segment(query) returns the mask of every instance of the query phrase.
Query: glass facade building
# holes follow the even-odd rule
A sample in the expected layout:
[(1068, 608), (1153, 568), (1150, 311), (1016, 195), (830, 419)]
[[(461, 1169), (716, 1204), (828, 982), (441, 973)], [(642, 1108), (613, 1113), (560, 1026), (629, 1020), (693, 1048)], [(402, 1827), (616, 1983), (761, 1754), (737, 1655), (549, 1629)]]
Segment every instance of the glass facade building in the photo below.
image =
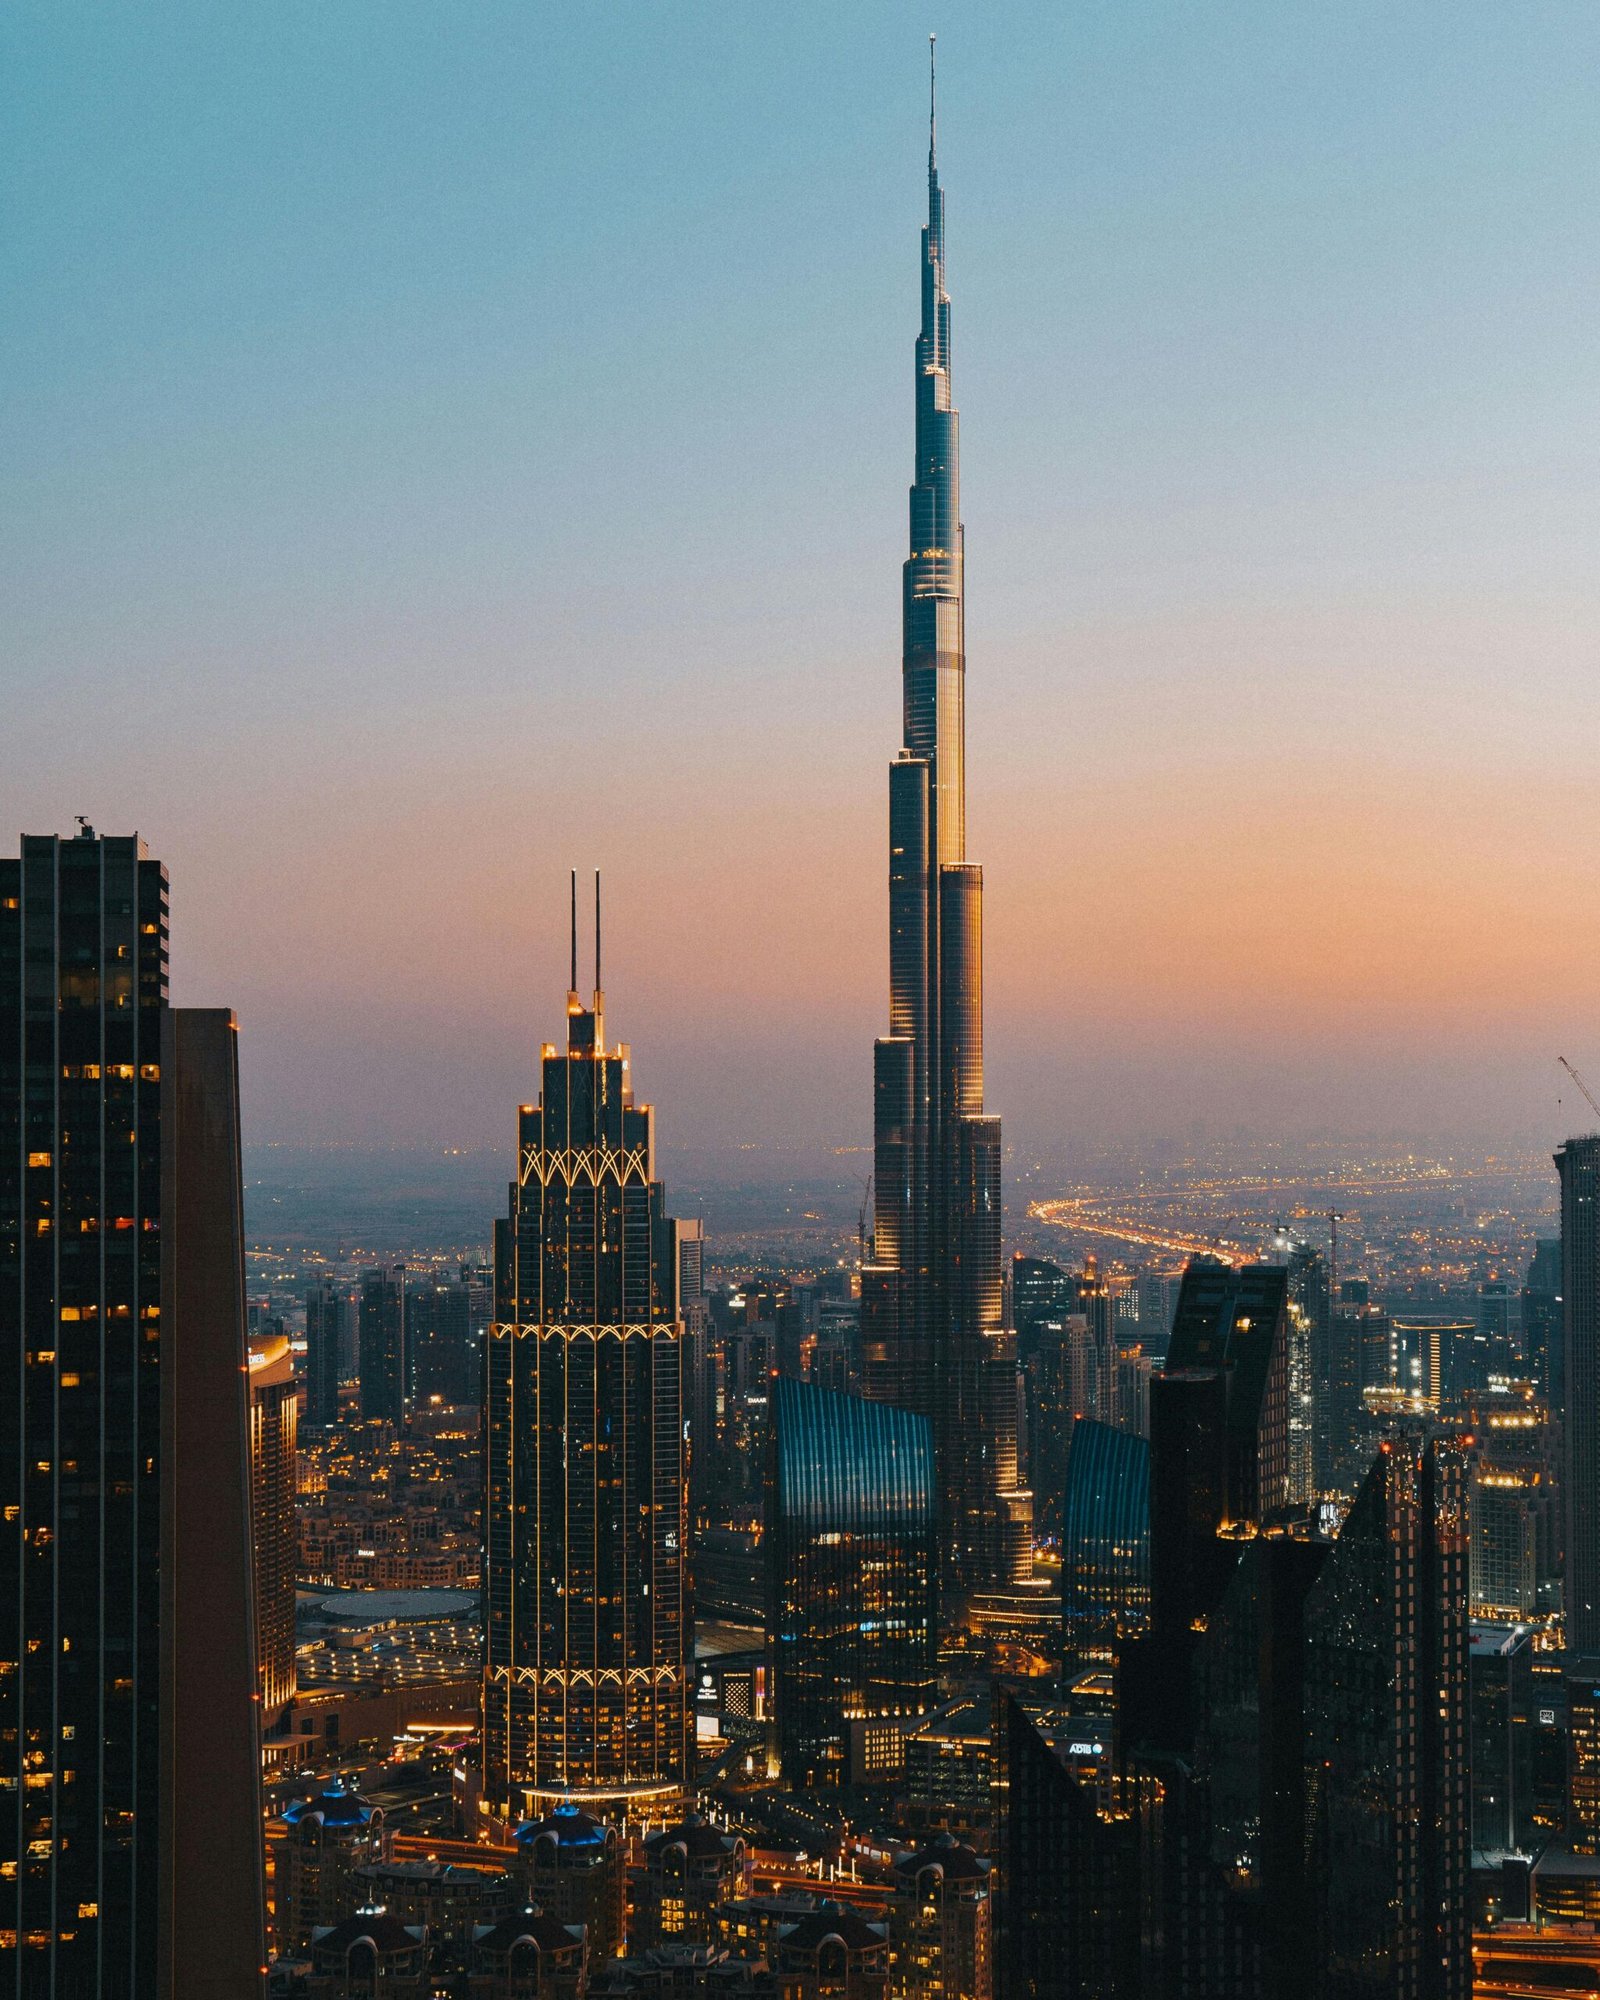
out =
[(1061, 1539), (1063, 1636), (1066, 1658), (1082, 1663), (1110, 1657), (1119, 1642), (1140, 1632), (1148, 1620), (1150, 1583), (1150, 1446), (1144, 1437), (1081, 1417), (1072, 1426), (1067, 1456)]
[(537, 1811), (554, 1799), (602, 1802), (682, 1789), (686, 1775), (690, 1638), (685, 1584), (686, 1466), (683, 1349), (672, 1226), (654, 1169), (654, 1111), (634, 1101), (628, 1047), (606, 1047), (599, 978), (590, 1008), (578, 1000), (574, 967), (566, 1047), (543, 1046), (541, 1102), (520, 1107), (518, 1169), (507, 1216), (496, 1224), (496, 1306), (486, 1357), (484, 1795), (501, 1814)]
[(1570, 1139), (1554, 1154), (1561, 1185), (1561, 1269), (1562, 1333), (1559, 1371), (1566, 1399), (1557, 1411), (1562, 1420), (1565, 1457), (1566, 1557), (1566, 1643), (1571, 1652), (1588, 1658), (1600, 1654), (1600, 1135)]
[(344, 1295), (331, 1279), (319, 1279), (305, 1294), (306, 1325), (305, 1418), (308, 1425), (321, 1428), (337, 1423), (339, 1416), (339, 1394), (345, 1333), (346, 1304)]
[(367, 1271), (362, 1277), (358, 1323), (360, 1411), (363, 1421), (386, 1421), (397, 1429), (403, 1427), (410, 1404), (410, 1373), (407, 1354), (406, 1295), (404, 1265)]
[(263, 1943), (256, 1682), (253, 1648), (236, 1038), (230, 1013), (167, 1006), (167, 874), (136, 837), (100, 838), (86, 827), (78, 838), (25, 837), (20, 858), (0, 860), (0, 1605), (0, 1992), (27, 2000), (161, 2000), (257, 1991)]
[(982, 870), (965, 856), (963, 525), (960, 520), (958, 417), (951, 396), (951, 303), (945, 284), (944, 205), (930, 126), (927, 223), (922, 233), (922, 315), (915, 360), (916, 476), (910, 492), (910, 546), (903, 572), (903, 749), (889, 771), (890, 1025), (874, 1056), (875, 1204), (871, 1256), (862, 1273), (863, 1376), (872, 1398), (927, 1415), (934, 1429), (941, 1526), (941, 1617), (954, 1628), (974, 1593), (1027, 1582), (1031, 1575), (1031, 1497), (1021, 1485), (1018, 1463), (1015, 1342), (1006, 1325), (1001, 1236), (1001, 1137), (999, 1120), (984, 1112), (982, 993)]
[(935, 1703), (934, 1457), (931, 1426), (923, 1416), (781, 1376), (774, 1385), (765, 1538), (777, 1750), (786, 1782), (800, 1786), (848, 1782), (855, 1734), (858, 1746), (874, 1722), (924, 1715)]

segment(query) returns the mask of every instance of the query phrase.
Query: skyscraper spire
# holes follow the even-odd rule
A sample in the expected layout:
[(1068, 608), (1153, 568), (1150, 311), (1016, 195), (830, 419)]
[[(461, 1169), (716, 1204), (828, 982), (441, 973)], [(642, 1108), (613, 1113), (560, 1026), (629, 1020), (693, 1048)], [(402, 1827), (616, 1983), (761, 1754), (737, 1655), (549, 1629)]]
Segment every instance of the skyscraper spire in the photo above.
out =
[(936, 71), (935, 62), (936, 34), (929, 34), (930, 55), (930, 115), (929, 138), (929, 158), (930, 178), (936, 171)]
[(875, 1198), (872, 1259), (862, 1276), (863, 1344), (869, 1394), (928, 1414), (935, 1435), (946, 1568), (941, 1619), (948, 1632), (976, 1592), (1025, 1580), (1031, 1569), (1031, 1499), (1016, 1482), (1016, 1366), (1005, 1322), (1001, 1255), (999, 1122), (983, 1109), (981, 920), (982, 872), (965, 853), (963, 531), (959, 495), (959, 421), (951, 391), (950, 299), (945, 285), (944, 206), (936, 159), (935, 43), (930, 36), (929, 210), (922, 236), (921, 319), (915, 358), (915, 477), (910, 491), (909, 550), (903, 570), (903, 749), (890, 770), (890, 1031), (875, 1051)]

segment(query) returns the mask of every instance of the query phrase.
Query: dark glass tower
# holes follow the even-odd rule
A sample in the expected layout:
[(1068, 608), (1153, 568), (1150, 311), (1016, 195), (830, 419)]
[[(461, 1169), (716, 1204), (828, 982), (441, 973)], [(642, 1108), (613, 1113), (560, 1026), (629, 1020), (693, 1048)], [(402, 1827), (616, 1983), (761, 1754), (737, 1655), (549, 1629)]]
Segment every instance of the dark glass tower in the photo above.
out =
[(686, 1466), (682, 1352), (673, 1230), (654, 1169), (653, 1109), (634, 1103), (628, 1046), (605, 1046), (597, 944), (594, 1001), (584, 1008), (576, 989), (576, 927), (566, 1046), (543, 1045), (541, 1102), (519, 1107), (518, 1173), (506, 1219), (496, 1222), (496, 1310), (486, 1349), (484, 1782), (487, 1799), (504, 1816), (564, 1799), (601, 1803), (680, 1790), (685, 1785), (687, 1744)]
[(1385, 1437), (1307, 1601), (1305, 1613), (1308, 1879), (1315, 1884), (1315, 1994), (1327, 2000), (1414, 1994), (1421, 2000), (1465, 2000), (1471, 1991), (1466, 1468), (1462, 1451), (1450, 1441), (1407, 1430)]
[(1566, 1642), (1572, 1653), (1586, 1657), (1600, 1654), (1600, 1135), (1570, 1139), (1554, 1155), (1561, 1182), (1561, 1283), (1563, 1330), (1560, 1351), (1564, 1404), (1555, 1412), (1564, 1423), (1566, 1523)]
[(324, 1428), (338, 1422), (341, 1363), (345, 1334), (346, 1299), (331, 1279), (321, 1279), (306, 1291), (306, 1424)]
[(407, 1350), (405, 1270), (403, 1265), (373, 1270), (363, 1274), (359, 1318), (359, 1372), (361, 1417), (366, 1421), (381, 1420), (402, 1429), (410, 1405), (411, 1387)]
[(0, 860), (0, 1607), (0, 1994), (69, 2000), (203, 2000), (258, 1992), (262, 1948), (258, 1720), (253, 1632), (236, 1037), (230, 1013), (167, 1006), (167, 879), (136, 837), (100, 839), (87, 826), (79, 838), (25, 837), (20, 859)]
[(844, 1783), (882, 1763), (881, 1747), (866, 1740), (875, 1723), (891, 1726), (928, 1711), (935, 1702), (933, 1458), (930, 1426), (924, 1417), (780, 1376), (773, 1385), (765, 1543), (777, 1742), (785, 1780), (800, 1786)]
[(965, 842), (963, 530), (959, 507), (958, 417), (951, 400), (950, 302), (945, 285), (944, 209), (930, 116), (927, 225), (922, 233), (922, 321), (916, 347), (916, 477), (910, 493), (910, 553), (903, 570), (903, 749), (890, 770), (890, 1033), (875, 1044), (875, 1197), (872, 1260), (862, 1273), (863, 1366), (869, 1396), (927, 1414), (935, 1436), (943, 1560), (941, 1624), (956, 1627), (973, 1592), (1024, 1582), (1031, 1572), (1031, 1500), (1017, 1477), (1015, 1343), (1005, 1324), (1001, 1239), (1000, 1124), (984, 1114), (981, 938), (982, 870), (967, 859)]
[(1143, 1630), (1149, 1614), (1150, 1501), (1150, 1446), (1143, 1437), (1081, 1416), (1072, 1426), (1067, 1454), (1065, 1494), (1062, 1508), (1061, 1567), (1064, 1652), (1070, 1662), (1111, 1659), (1120, 1644)]

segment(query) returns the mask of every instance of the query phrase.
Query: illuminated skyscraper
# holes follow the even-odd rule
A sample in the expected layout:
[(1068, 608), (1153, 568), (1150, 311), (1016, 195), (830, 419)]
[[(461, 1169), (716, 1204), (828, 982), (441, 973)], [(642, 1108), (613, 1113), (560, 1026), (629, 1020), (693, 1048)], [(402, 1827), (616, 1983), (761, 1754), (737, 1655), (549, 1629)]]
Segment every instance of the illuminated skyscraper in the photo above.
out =
[(295, 1596), (297, 1551), (294, 1507), (298, 1402), (290, 1344), (282, 1333), (252, 1336), (248, 1345), (249, 1385), (249, 1437), (256, 1643), (264, 1733), (273, 1729), (296, 1691)]
[(653, 1109), (634, 1103), (628, 1046), (605, 1047), (598, 941), (592, 1006), (584, 1007), (576, 991), (576, 920), (566, 1048), (543, 1045), (541, 1102), (520, 1106), (518, 1169), (507, 1217), (496, 1224), (496, 1309), (486, 1363), (484, 1794), (498, 1813), (536, 1812), (554, 1800), (605, 1802), (680, 1790), (685, 1780), (687, 1715), (686, 1496), (682, 1338), (673, 1229), (654, 1170)]
[(967, 860), (965, 840), (963, 535), (959, 505), (958, 418), (951, 399), (950, 301), (945, 286), (944, 208), (930, 115), (927, 224), (922, 234), (922, 321), (916, 347), (916, 477), (910, 493), (910, 549), (903, 580), (903, 749), (890, 770), (890, 1032), (875, 1045), (875, 1198), (872, 1258), (862, 1275), (863, 1366), (868, 1395), (928, 1415), (935, 1437), (944, 1564), (940, 1623), (952, 1629), (974, 1592), (1025, 1581), (1031, 1568), (1031, 1498), (1017, 1478), (1015, 1343), (1005, 1324), (1001, 1239), (1000, 1124), (983, 1107), (981, 868)]
[(78, 838), (25, 837), (20, 859), (0, 859), (0, 1605), (0, 1994), (32, 2000), (219, 2000), (258, 1992), (263, 1941), (256, 1677), (253, 1653), (236, 1033), (227, 1010), (169, 1008), (167, 874), (136, 837), (99, 838), (87, 826)]
[(780, 1376), (774, 1383), (765, 1536), (777, 1745), (786, 1781), (801, 1786), (858, 1782), (897, 1757), (901, 1726), (932, 1708), (936, 1697), (931, 1436), (926, 1418)]

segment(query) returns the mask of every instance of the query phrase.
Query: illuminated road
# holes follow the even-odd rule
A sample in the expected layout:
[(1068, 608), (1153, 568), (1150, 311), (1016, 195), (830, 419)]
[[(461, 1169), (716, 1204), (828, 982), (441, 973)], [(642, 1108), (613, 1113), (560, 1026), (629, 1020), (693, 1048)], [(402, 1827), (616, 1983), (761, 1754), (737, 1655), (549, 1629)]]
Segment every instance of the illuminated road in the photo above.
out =
[(1033, 1202), (1029, 1206), (1028, 1215), (1044, 1223), (1079, 1233), (1186, 1255), (1209, 1254), (1229, 1261), (1246, 1259), (1254, 1254), (1247, 1246), (1221, 1237), (1205, 1237), (1155, 1229), (1149, 1225), (1136, 1225), (1124, 1216), (1105, 1217), (1089, 1200), (1068, 1198)]
[(1578, 1934), (1554, 1934), (1517, 1924), (1474, 1935), (1474, 2000), (1594, 2000), (1600, 1993), (1600, 1938)]

